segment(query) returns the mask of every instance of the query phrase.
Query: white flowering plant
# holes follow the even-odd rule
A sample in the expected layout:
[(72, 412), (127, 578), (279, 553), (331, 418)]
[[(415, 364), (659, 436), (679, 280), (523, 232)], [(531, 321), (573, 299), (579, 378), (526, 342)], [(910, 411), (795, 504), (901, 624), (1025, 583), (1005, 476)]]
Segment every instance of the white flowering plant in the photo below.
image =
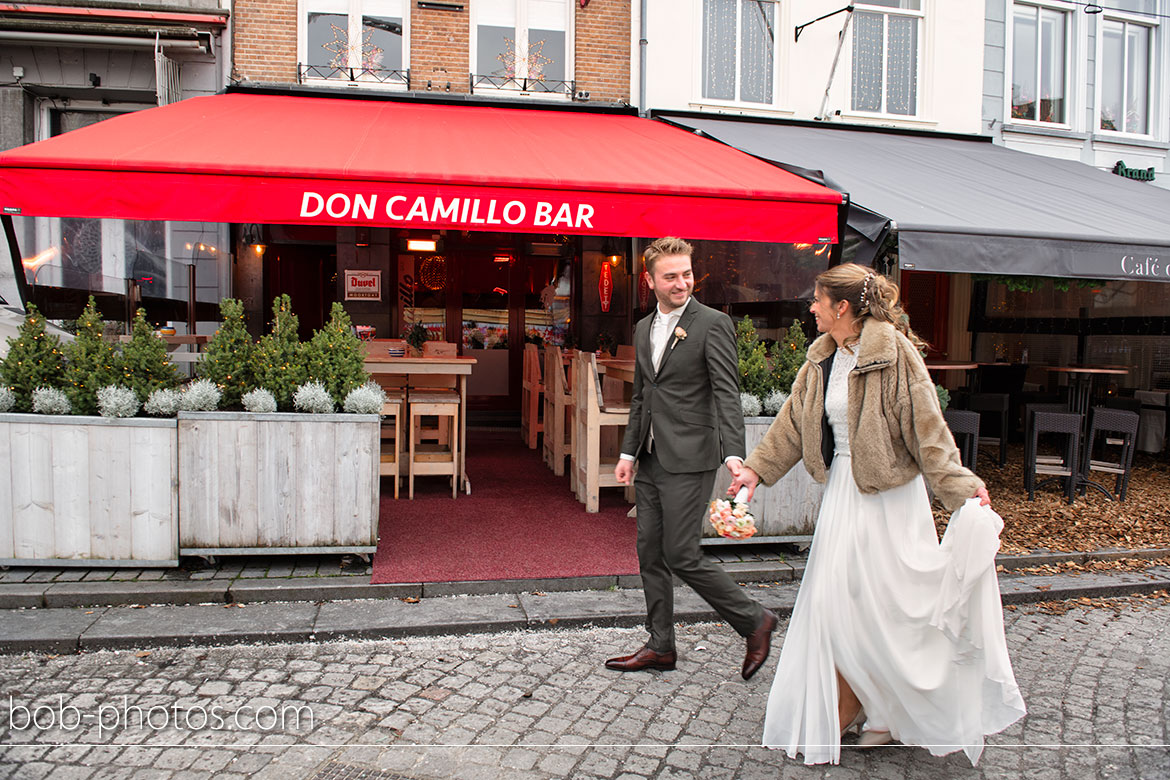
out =
[(178, 390), (166, 388), (160, 388), (153, 390), (143, 406), (143, 411), (150, 415), (160, 417), (173, 417), (181, 407), (181, 394)]
[(765, 415), (772, 416), (777, 415), (784, 404), (788, 400), (789, 394), (781, 390), (776, 389), (771, 391), (763, 401), (763, 410)]
[(760, 416), (762, 410), (762, 406), (759, 398), (754, 394), (745, 392), (740, 394), (743, 417), (753, 417)]
[(314, 414), (329, 414), (335, 411), (334, 401), (322, 382), (306, 382), (297, 388), (293, 396), (294, 407), (297, 411)]
[(66, 394), (61, 389), (41, 386), (35, 389), (32, 394), (32, 401), (33, 411), (38, 414), (61, 415), (71, 414), (71, 404)]
[(11, 388), (4, 386), (0, 386), (0, 413), (4, 413), (12, 411), (16, 404), (16, 397)]
[(380, 414), (386, 399), (386, 395), (383, 389), (377, 384), (371, 381), (349, 391), (345, 398), (343, 408), (346, 413), (359, 414)]
[(140, 407), (140, 403), (137, 394), (132, 388), (115, 385), (108, 385), (99, 389), (97, 393), (98, 410), (103, 417), (123, 418), (135, 417)]
[(190, 383), (183, 388), (180, 403), (180, 409), (184, 411), (215, 411), (218, 407), (222, 395), (220, 390), (214, 382), (208, 379), (200, 379)]
[(257, 413), (274, 413), (277, 409), (277, 404), (274, 396), (269, 390), (262, 388), (256, 388), (242, 395), (242, 403), (244, 407), (248, 412)]

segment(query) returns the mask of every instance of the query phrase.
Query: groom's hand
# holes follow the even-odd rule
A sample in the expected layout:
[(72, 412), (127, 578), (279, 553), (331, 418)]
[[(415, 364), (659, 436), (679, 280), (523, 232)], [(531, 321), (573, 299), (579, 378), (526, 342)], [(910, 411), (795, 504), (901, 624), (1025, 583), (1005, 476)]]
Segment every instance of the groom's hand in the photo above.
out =
[(633, 474), (633, 461), (623, 459), (619, 459), (614, 470), (614, 474), (616, 479), (619, 484), (627, 485), (630, 484)]
[[(733, 470), (733, 478), (727, 492), (727, 496), (733, 496), (738, 492), (740, 488), (746, 486), (748, 489), (747, 500), (750, 501), (754, 494), (755, 487), (758, 485), (760, 479), (758, 474), (752, 469), (740, 463), (737, 475)], [(730, 462), (727, 468), (731, 468)]]

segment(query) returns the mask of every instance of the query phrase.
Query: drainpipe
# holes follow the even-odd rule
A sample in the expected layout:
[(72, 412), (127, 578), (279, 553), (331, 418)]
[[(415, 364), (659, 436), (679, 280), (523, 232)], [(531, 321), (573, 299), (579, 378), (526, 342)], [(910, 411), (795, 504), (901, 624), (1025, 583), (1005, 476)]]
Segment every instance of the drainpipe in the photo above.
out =
[(645, 116), (647, 111), (646, 106), (646, 97), (647, 83), (646, 74), (647, 52), (647, 0), (640, 0), (640, 9), (639, 70), (639, 95), (638, 106), (640, 115)]

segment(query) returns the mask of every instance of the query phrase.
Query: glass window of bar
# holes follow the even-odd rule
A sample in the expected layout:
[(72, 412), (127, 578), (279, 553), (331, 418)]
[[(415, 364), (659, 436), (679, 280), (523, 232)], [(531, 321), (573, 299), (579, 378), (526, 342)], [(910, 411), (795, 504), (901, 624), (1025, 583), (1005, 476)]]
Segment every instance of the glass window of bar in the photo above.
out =
[(1011, 77), (1011, 119), (1063, 124), (1067, 122), (1067, 37), (1069, 14), (1065, 11), (1017, 3), (1013, 12), (1012, 66)]
[(1099, 129), (1103, 130), (1145, 135), (1150, 133), (1151, 81), (1151, 69), (1153, 45), (1153, 27), (1127, 20), (1107, 19), (1102, 22), (1101, 42)]
[(873, 0), (855, 10), (852, 22), (852, 70), (851, 109), (855, 111), (910, 116), (918, 115), (919, 56), (922, 16), (920, 0)]
[(312, 79), (333, 79), (404, 83), (404, 0), (312, 0), (307, 5), (304, 27), (306, 60), (302, 65), (302, 77)]
[(473, 8), (476, 18), (474, 37), (474, 88), (515, 89), (533, 92), (561, 92), (569, 79), (568, 54), (568, 34), (569, 6), (565, 0), (479, 0)]
[(704, 0), (702, 44), (702, 98), (764, 104), (773, 104), (774, 94), (776, 3), (753, 0)]

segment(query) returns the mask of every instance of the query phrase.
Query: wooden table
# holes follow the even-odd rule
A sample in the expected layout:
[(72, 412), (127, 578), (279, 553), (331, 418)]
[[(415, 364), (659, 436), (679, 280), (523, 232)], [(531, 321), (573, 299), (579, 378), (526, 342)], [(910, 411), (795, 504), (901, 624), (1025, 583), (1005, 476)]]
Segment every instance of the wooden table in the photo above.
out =
[(634, 381), (634, 377), (636, 360), (630, 359), (606, 358), (601, 358), (596, 361), (599, 374), (602, 374), (628, 383), (632, 385)]
[(972, 370), (977, 368), (978, 364), (969, 362), (955, 362), (940, 361), (936, 362), (929, 362), (925, 363), (926, 367), (929, 371)]
[(392, 357), (387, 354), (368, 352), (364, 363), (365, 370), (377, 381), (377, 376), (405, 376), (409, 387), (409, 377), (413, 375), (446, 376), (456, 376), (460, 402), (459, 443), (460, 454), (459, 473), (466, 493), (470, 495), (471, 485), (466, 470), (466, 440), (467, 380), (477, 362), (475, 358), (454, 356), (436, 357)]
[(1049, 366), (1044, 369), (1051, 373), (1065, 374), (1069, 376), (1071, 388), (1070, 408), (1073, 412), (1083, 415), (1087, 415), (1089, 408), (1091, 396), (1092, 382), (1095, 377), (1102, 375), (1126, 375), (1130, 372), (1128, 368), (1117, 366)]

